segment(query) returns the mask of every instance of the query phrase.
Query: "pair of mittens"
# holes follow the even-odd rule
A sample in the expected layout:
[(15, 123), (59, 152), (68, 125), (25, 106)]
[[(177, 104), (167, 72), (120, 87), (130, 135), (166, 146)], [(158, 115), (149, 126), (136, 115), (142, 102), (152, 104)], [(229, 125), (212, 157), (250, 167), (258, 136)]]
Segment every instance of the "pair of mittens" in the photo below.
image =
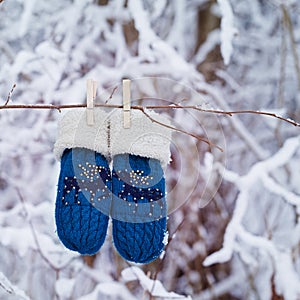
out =
[[(164, 169), (169, 161), (170, 157), (169, 147), (171, 131), (150, 121), (141, 111), (132, 111), (130, 129), (123, 129), (122, 113), (119, 109), (108, 114), (96, 107), (95, 112), (95, 123), (92, 127), (86, 124), (86, 110), (69, 111), (62, 119), (59, 126), (59, 134), (54, 149), (57, 158), (61, 160), (61, 166), (56, 203), (55, 214), (58, 235), (64, 245), (71, 250), (87, 255), (91, 255), (97, 252), (104, 242), (110, 214), (113, 220), (113, 238), (116, 249), (127, 260), (139, 263), (147, 263), (158, 257), (163, 249), (166, 230), (166, 221), (167, 209), (165, 191)], [(168, 124), (167, 120), (153, 112), (149, 112), (153, 118)], [(112, 157), (113, 171), (110, 171), (108, 157)]]

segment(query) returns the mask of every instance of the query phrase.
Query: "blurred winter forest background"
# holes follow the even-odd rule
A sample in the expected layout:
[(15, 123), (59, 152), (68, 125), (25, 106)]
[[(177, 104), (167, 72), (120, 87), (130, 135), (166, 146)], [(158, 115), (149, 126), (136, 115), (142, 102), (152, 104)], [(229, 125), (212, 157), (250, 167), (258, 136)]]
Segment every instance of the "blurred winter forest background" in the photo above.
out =
[[(5, 110), (0, 111), (0, 299), (68, 300), (167, 299), (249, 299), (300, 300), (300, 128), (272, 118), (246, 114), (229, 117), (177, 109), (157, 110), (167, 115), (177, 127), (209, 139), (225, 149), (223, 153), (184, 134), (173, 133), (172, 161), (167, 171), (170, 214), (168, 223), (169, 243), (163, 256), (151, 264), (135, 266), (126, 262), (115, 252), (109, 231), (106, 242), (98, 254), (92, 257), (82, 257), (65, 249), (59, 241), (55, 231), (54, 207), (59, 166), (52, 152), (60, 113), (56, 110)], [(155, 104), (179, 102), (183, 105), (202, 105), (225, 110), (262, 110), (274, 112), (300, 122), (300, 3), (296, 0), (220, 0), (216, 1), (200, 0), (100, 0), (96, 1), (66, 0), (39, 1), (33, 0), (5, 0), (0, 2), (0, 100), (3, 105), (14, 83), (17, 85), (11, 97), (10, 104), (56, 104), (85, 103), (86, 78), (95, 78), (99, 83), (97, 103), (105, 103), (115, 86), (119, 86), (108, 103), (120, 103), (122, 77), (133, 79), (134, 99), (144, 106), (152, 101), (139, 98), (154, 97), (160, 99)]]

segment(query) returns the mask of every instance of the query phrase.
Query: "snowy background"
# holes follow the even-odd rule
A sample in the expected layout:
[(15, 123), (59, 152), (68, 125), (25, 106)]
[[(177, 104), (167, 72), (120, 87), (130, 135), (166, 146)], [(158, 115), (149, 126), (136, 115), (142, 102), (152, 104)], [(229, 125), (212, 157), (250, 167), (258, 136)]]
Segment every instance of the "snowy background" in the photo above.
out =
[[(59, 166), (52, 152), (60, 113), (56, 110), (0, 110), (0, 299), (10, 300), (25, 299), (127, 300), (134, 299), (277, 299), (300, 300), (300, 129), (272, 118), (246, 114), (230, 117), (172, 109), (158, 111), (169, 116), (177, 127), (209, 139), (224, 148), (224, 154), (186, 135), (174, 133), (172, 151), (173, 161), (167, 171), (170, 214), (168, 225), (169, 243), (163, 257), (150, 264), (138, 267), (125, 262), (114, 250), (109, 232), (106, 242), (98, 254), (92, 257), (82, 257), (65, 249), (59, 241), (55, 232), (54, 207)], [(203, 105), (226, 110), (252, 109), (279, 113), (286, 117), (300, 121), (300, 3), (296, 0), (220, 0), (216, 1), (200, 0), (155, 0), (100, 0), (96, 1), (64, 0), (41, 1), (31, 0), (5, 0), (0, 2), (0, 100), (3, 105), (14, 83), (18, 84), (11, 98), (11, 104), (56, 104), (85, 103), (86, 78), (95, 78), (99, 83), (97, 103), (105, 103), (114, 88), (118, 87), (109, 103), (120, 103), (122, 77), (129, 77), (133, 82), (134, 100), (143, 105), (153, 102), (139, 98), (154, 97), (161, 99), (154, 104), (181, 102), (185, 105)]]

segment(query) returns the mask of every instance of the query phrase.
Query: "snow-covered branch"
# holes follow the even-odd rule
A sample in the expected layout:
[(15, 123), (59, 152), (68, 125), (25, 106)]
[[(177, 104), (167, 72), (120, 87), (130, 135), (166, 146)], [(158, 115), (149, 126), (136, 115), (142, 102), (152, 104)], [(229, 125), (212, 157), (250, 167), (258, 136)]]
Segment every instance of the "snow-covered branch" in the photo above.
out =
[[(224, 236), (223, 247), (218, 251), (208, 256), (203, 263), (205, 267), (217, 263), (223, 263), (229, 261), (235, 251), (239, 251), (239, 246), (240, 241), (261, 251), (265, 251), (270, 255), (273, 260), (275, 267), (274, 271), (277, 277), (284, 274), (294, 281), (293, 287), (299, 286), (300, 281), (293, 268), (291, 262), (288, 263), (289, 269), (285, 269), (284, 265), (280, 263), (280, 257), (285, 257), (285, 259), (290, 259), (289, 255), (285, 253), (287, 250), (282, 251), (276, 247), (271, 240), (261, 236), (255, 236), (246, 230), (242, 224), (250, 202), (251, 193), (255, 188), (258, 182), (262, 182), (269, 191), (282, 197), (291, 205), (300, 207), (300, 196), (294, 194), (278, 184), (271, 177), (271, 172), (283, 166), (288, 163), (299, 148), (300, 144), (300, 136), (296, 136), (285, 141), (284, 145), (279, 151), (269, 158), (253, 165), (249, 172), (245, 175), (241, 176), (231, 171), (226, 170), (223, 175), (225, 180), (229, 181), (235, 184), (239, 191), (236, 201), (236, 203), (232, 218), (227, 227)], [(294, 299), (300, 292), (299, 288), (289, 291), (285, 289), (285, 285), (281, 282), (277, 282), (279, 288), (287, 297), (287, 299)], [(289, 270), (289, 275), (286, 274)], [(290, 296), (292, 292), (293, 297)]]
[(221, 51), (224, 61), (225, 65), (228, 65), (233, 51), (233, 44), (232, 46), (234, 36), (237, 34), (237, 30), (234, 26), (234, 18), (231, 6), (229, 0), (218, 0), (218, 3), (220, 7), (222, 17), (221, 24)]
[(0, 273), (0, 288), (4, 289), (7, 293), (14, 296), (18, 296), (18, 299), (23, 300), (30, 300), (30, 299), (26, 294), (25, 292), (21, 290), (10, 282), (8, 278), (1, 272)]
[(158, 297), (164, 299), (183, 299), (190, 300), (192, 299), (188, 296), (183, 296), (173, 292), (168, 292), (164, 287), (160, 281), (156, 280), (155, 281), (146, 276), (144, 272), (140, 269), (136, 267), (129, 267), (131, 268), (124, 269), (122, 272), (122, 276), (124, 281), (127, 282), (134, 281), (138, 280), (140, 284), (146, 292), (147, 291), (151, 296), (156, 297)]
[[(204, 262), (204, 266), (208, 266), (217, 263), (222, 263), (231, 259), (234, 249), (236, 241), (236, 237), (238, 236), (238, 229), (241, 224), (249, 202), (250, 192), (258, 181), (265, 181), (267, 180), (273, 183), (272, 179), (267, 179), (270, 175), (269, 172), (286, 164), (298, 149), (300, 144), (300, 135), (287, 140), (282, 148), (275, 154), (271, 157), (261, 162), (256, 163), (246, 175), (241, 176), (230, 171), (226, 171), (223, 173), (224, 179), (229, 181), (235, 184), (239, 191), (232, 219), (228, 225), (224, 237), (223, 248), (207, 257)], [(300, 206), (299, 198), (283, 189), (277, 186), (275, 190), (289, 200), (291, 204)]]
[[(50, 1), (0, 0), (1, 5), (0, 78), (0, 232), (1, 268), (0, 285), (0, 299), (10, 296), (22, 299), (22, 292), (17, 296), (17, 286), (33, 299), (141, 299), (146, 297), (182, 297), (190, 294), (193, 299), (209, 299), (216, 297), (243, 299), (274, 299), (280, 295), (292, 300), (299, 294), (300, 257), (299, 252), (300, 231), (299, 144), (299, 44), (300, 4), (297, 0), (282, 1), (276, 0), (260, 1), (218, 0), (215, 4), (208, 0), (174, 1), (159, 0), (97, 1)], [(168, 193), (168, 204), (173, 213), (169, 217), (170, 242), (166, 248), (163, 258), (148, 266), (130, 268), (113, 249), (109, 227), (107, 241), (96, 256), (83, 258), (64, 249), (57, 238), (54, 221), (54, 206), (59, 165), (54, 159), (52, 152), (57, 127), (58, 111), (83, 107), (86, 96), (85, 83), (88, 78), (95, 78), (99, 83), (99, 96), (95, 104), (106, 110), (121, 109), (121, 91), (112, 89), (125, 77), (137, 82), (132, 91), (132, 109), (153, 109), (168, 114), (174, 127), (221, 145), (226, 151), (214, 151), (196, 139), (180, 134), (173, 134), (172, 161), (166, 172), (167, 189), (177, 191)], [(199, 209), (199, 202), (209, 194), (209, 200)], [(221, 262), (226, 264), (203, 268), (203, 260), (205, 265)], [(22, 191), (23, 203), (15, 189)], [(220, 184), (225, 163), (224, 182)], [(11, 89), (15, 82), (18, 88)]]

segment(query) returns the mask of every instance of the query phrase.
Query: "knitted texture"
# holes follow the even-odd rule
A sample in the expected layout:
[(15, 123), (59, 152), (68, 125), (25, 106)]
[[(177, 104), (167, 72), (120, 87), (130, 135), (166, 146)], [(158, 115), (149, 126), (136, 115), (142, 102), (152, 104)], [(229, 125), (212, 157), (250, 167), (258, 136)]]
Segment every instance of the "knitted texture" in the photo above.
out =
[[(119, 154), (129, 154), (152, 158), (159, 160), (164, 170), (170, 161), (170, 151), (169, 151), (171, 136), (171, 130), (168, 128), (156, 123), (151, 120), (140, 110), (133, 109), (130, 113), (131, 125), (129, 129), (123, 129), (123, 114), (122, 110), (114, 110), (109, 117), (111, 121), (110, 144), (110, 148), (112, 157)], [(169, 125), (170, 123), (168, 119), (152, 111), (148, 110), (145, 112), (152, 118), (157, 121), (164, 124)]]
[[(86, 124), (86, 109), (73, 110), (66, 113), (60, 121), (57, 141), (54, 146), (54, 152), (57, 159), (62, 161), (58, 185), (55, 215), (58, 235), (66, 247), (82, 254), (93, 254), (98, 251), (104, 241), (106, 233), (109, 213), (113, 219), (113, 232), (114, 244), (121, 255), (127, 260), (139, 263), (147, 263), (157, 258), (163, 249), (166, 230), (166, 222), (167, 208), (165, 196), (165, 181), (163, 172), (170, 160), (170, 153), (169, 148), (171, 136), (171, 130), (150, 120), (141, 110), (131, 110), (131, 129), (123, 129), (123, 110), (115, 110), (109, 114), (98, 108), (94, 108), (95, 125), (91, 126)], [(146, 111), (152, 118), (160, 123), (169, 124), (167, 119), (152, 111)], [(113, 157), (113, 179), (105, 157)]]
[(61, 161), (61, 169), (58, 184), (58, 188), (55, 211), (55, 216), (58, 235), (64, 245), (71, 250), (87, 255), (91, 255), (97, 252), (104, 242), (108, 224), (108, 219), (111, 201), (111, 177), (108, 164), (104, 156), (91, 150), (81, 148), (65, 149)]
[(127, 154), (122, 154), (114, 156), (112, 177), (113, 189), (113, 198), (111, 214), (113, 219), (113, 236), (114, 244), (120, 255), (127, 260), (139, 263), (149, 263), (158, 257), (164, 248), (164, 239), (166, 231), (166, 222), (167, 206), (165, 196), (165, 182), (163, 170), (161, 166), (160, 161), (156, 159)]

